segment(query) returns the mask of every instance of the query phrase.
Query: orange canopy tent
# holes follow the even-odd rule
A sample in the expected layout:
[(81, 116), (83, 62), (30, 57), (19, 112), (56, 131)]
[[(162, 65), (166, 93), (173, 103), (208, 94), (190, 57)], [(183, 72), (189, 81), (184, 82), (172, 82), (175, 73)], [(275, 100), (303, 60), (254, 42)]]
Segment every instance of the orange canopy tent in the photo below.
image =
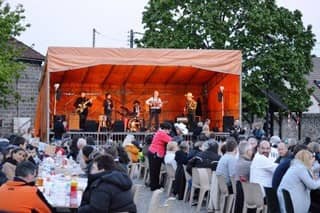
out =
[[(49, 47), (43, 74), (41, 81), (35, 123), (35, 129), (43, 141), (47, 141), (54, 113), (68, 115), (75, 111), (73, 104), (81, 91), (86, 91), (88, 97), (92, 96), (96, 97), (89, 111), (88, 119), (98, 120), (99, 115), (103, 114), (103, 101), (105, 93), (110, 92), (115, 102), (113, 121), (121, 118), (117, 112), (122, 107), (132, 108), (132, 104), (135, 99), (144, 104), (146, 99), (152, 95), (154, 90), (158, 90), (162, 100), (166, 102), (162, 110), (160, 120), (173, 120), (182, 114), (185, 103), (184, 93), (191, 92), (195, 98), (201, 101), (202, 111), (202, 119), (210, 118), (212, 127), (222, 128), (223, 115), (239, 118), (241, 111), (241, 52), (237, 50), (197, 50), (175, 49), (136, 49), (114, 48), (87, 48), (65, 47)], [(55, 91), (54, 84), (60, 84), (60, 98), (55, 101)], [(222, 85), (224, 87), (223, 96), (223, 102), (219, 101), (217, 95)], [(147, 120), (149, 115), (146, 111), (141, 115)]]

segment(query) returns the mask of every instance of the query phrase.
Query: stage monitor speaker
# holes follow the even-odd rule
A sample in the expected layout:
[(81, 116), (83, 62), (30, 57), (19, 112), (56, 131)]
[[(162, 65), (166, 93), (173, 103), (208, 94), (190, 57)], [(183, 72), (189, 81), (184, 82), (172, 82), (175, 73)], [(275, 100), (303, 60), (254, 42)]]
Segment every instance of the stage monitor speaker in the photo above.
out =
[(113, 125), (113, 131), (116, 132), (124, 132), (125, 126), (124, 127), (124, 122), (121, 120), (116, 120)]
[(87, 120), (85, 124), (85, 131), (90, 132), (97, 132), (98, 128), (98, 123), (94, 120)]
[(223, 132), (229, 132), (232, 127), (234, 123), (234, 117), (232, 116), (224, 116), (223, 119)]

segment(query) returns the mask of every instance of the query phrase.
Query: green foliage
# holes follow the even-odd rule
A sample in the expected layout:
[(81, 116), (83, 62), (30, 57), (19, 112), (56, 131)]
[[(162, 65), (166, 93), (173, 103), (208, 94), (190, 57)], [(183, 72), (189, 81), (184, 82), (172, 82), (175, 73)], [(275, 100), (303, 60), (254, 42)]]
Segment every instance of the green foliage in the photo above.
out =
[(22, 23), (26, 16), (23, 16), (24, 10), (22, 5), (18, 5), (15, 9), (12, 9), (8, 3), (4, 4), (3, 0), (0, 0), (0, 106), (6, 106), (9, 102), (9, 97), (19, 98), (19, 94), (16, 93), (12, 88), (12, 83), (15, 79), (19, 77), (19, 71), (23, 69), (23, 65), (19, 62), (17, 60), (21, 54), (22, 50), (17, 48), (14, 44), (14, 40), (12, 38), (20, 35), (29, 25)]
[(241, 49), (243, 56), (243, 71), (242, 75), (243, 83), (243, 110), (255, 114), (263, 116), (268, 103), (266, 98), (259, 90), (276, 92), (288, 106), (291, 111), (303, 111), (311, 104), (310, 99), (311, 89), (306, 89), (307, 81), (304, 77), (312, 70), (311, 53), (315, 41), (311, 26), (304, 27), (301, 19), (302, 15), (298, 10), (292, 12), (282, 7), (278, 7), (273, 0), (232, 0), (228, 1), (222, 0), (175, 0), (163, 0), (159, 1), (150, 0), (143, 13), (144, 35), (142, 39), (136, 41), (138, 47), (168, 48), (213, 49)]

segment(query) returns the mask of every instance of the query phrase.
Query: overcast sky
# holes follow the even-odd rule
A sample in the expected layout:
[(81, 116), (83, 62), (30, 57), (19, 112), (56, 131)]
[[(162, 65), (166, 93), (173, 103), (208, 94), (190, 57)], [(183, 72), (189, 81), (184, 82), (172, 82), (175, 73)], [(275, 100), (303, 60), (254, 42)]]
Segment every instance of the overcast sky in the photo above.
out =
[[(28, 45), (34, 45), (34, 49), (43, 54), (46, 53), (48, 46), (75, 46), (88, 47), (92, 46), (92, 31), (95, 27), (100, 34), (96, 34), (96, 47), (129, 47), (128, 36), (128, 31), (131, 29), (138, 32), (142, 32), (143, 28), (141, 23), (143, 9), (149, 0), (4, 0), (13, 6), (19, 3), (23, 4), (26, 11), (26, 22), (32, 25), (24, 32), (19, 39)], [(278, 4), (291, 10), (298, 9), (302, 12), (304, 25), (312, 24), (314, 32), (318, 41), (314, 53), (320, 56), (320, 0), (277, 0)]]

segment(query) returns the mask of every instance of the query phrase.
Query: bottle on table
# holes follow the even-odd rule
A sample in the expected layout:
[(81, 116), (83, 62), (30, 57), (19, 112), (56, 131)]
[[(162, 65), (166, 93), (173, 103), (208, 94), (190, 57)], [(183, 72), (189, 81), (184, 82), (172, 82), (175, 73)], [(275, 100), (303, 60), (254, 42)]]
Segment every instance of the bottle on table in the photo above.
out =
[(74, 179), (72, 179), (70, 186), (70, 206), (73, 207), (78, 207), (78, 201), (77, 194), (78, 182)]

